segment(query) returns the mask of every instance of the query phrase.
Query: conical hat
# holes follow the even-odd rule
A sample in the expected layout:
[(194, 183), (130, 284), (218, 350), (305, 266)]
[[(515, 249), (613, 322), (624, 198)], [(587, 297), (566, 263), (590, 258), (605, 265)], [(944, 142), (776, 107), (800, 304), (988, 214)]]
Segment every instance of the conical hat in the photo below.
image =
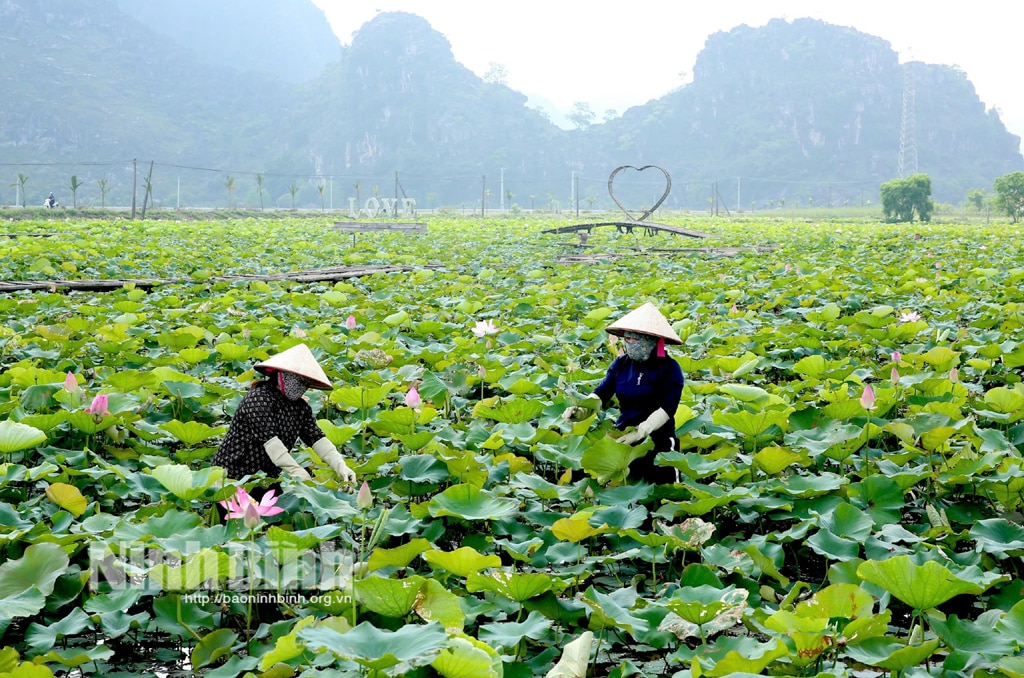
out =
[(323, 390), (330, 390), (334, 387), (308, 347), (300, 343), (255, 365), (254, 369), (264, 374), (270, 374), (274, 372), (288, 372), (304, 377), (309, 380), (311, 387)]
[(677, 344), (682, 344), (682, 342), (667, 320), (653, 303), (648, 302), (632, 311), (607, 327), (606, 331), (615, 335), (622, 336), (625, 331), (632, 331), (666, 339), (666, 343)]

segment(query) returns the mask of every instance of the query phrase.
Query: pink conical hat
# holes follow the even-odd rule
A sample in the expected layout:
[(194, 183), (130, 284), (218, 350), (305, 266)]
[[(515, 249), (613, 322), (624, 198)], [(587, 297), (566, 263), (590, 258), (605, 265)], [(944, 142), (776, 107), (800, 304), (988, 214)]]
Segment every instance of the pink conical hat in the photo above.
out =
[(304, 344), (300, 343), (255, 365), (254, 369), (264, 374), (270, 374), (276, 372), (289, 372), (306, 378), (310, 382), (310, 386), (322, 390), (330, 390), (334, 387), (308, 347)]
[(682, 344), (681, 340), (661, 312), (652, 303), (648, 302), (632, 311), (607, 327), (605, 331), (621, 337), (625, 331), (631, 331), (663, 338), (667, 343), (676, 344)]

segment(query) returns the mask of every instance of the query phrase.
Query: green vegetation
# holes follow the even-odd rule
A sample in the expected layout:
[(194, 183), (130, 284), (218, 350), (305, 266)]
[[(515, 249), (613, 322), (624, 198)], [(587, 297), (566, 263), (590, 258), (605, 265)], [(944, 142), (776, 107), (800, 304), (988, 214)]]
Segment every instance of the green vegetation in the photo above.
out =
[[(1017, 675), (1024, 649), (1019, 512), (1024, 504), (1024, 350), (1020, 227), (1004, 221), (992, 225), (674, 218), (671, 223), (713, 233), (705, 242), (595, 228), (584, 253), (541, 230), (567, 223), (553, 218), (431, 219), (428, 234), (337, 233), (317, 218), (186, 222), (86, 220), (7, 222), (0, 263), (4, 280), (179, 278), (194, 282), (104, 293), (6, 292), (0, 299), (0, 545), (0, 673), (111, 675), (175, 660), (165, 647), (184, 647), (191, 668), (213, 678), (256, 673), (349, 676), (544, 676), (557, 661), (567, 675), (859, 675), (867, 671), (919, 675), (939, 671)], [(300, 340), (314, 349), (337, 389), (309, 394), (324, 431), (344, 452), (366, 488), (344, 487), (319, 464), (314, 483), (283, 479), (278, 515), (221, 523), (212, 505), (243, 486), (257, 496), (270, 479), (229, 480), (207, 464), (260, 360)], [(617, 349), (603, 329), (609, 319), (647, 300), (657, 302), (685, 343), (670, 349), (688, 379), (676, 421), (681, 448), (659, 458), (680, 473), (676, 485), (651, 488), (629, 482), (630, 450), (610, 439), (614, 410), (571, 425), (559, 416), (594, 388)], [(332, 282), (219, 281), (216, 276), (368, 264), (399, 264), (408, 270)], [(703, 247), (759, 247), (722, 257)], [(471, 330), (483, 320), (499, 332), (478, 338)], [(567, 253), (592, 256), (580, 264), (559, 257)], [(253, 602), (253, 594), (294, 596)]]

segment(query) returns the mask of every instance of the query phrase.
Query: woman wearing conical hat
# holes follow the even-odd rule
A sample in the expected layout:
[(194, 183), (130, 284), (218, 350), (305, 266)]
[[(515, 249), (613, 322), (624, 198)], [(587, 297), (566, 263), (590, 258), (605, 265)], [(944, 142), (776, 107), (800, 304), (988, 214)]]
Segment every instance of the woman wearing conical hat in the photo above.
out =
[(357, 479), (331, 441), (327, 439), (316, 421), (310, 406), (302, 396), (309, 387), (329, 391), (333, 386), (308, 347), (303, 344), (298, 344), (255, 365), (254, 369), (270, 378), (255, 382), (239, 404), (225, 437), (212, 460), (213, 464), (223, 467), (228, 477), (235, 479), (261, 471), (270, 476), (278, 477), (283, 472), (304, 480), (310, 479), (309, 473), (293, 459), (290, 450), (300, 438), (346, 483)]
[[(649, 438), (655, 443), (653, 449), (630, 465), (630, 475), (649, 483), (673, 483), (676, 479), (675, 468), (655, 465), (654, 460), (656, 453), (678, 449), (678, 442), (675, 434), (674, 417), (681, 398), (684, 380), (679, 364), (665, 352), (665, 345), (682, 343), (666, 319), (654, 305), (648, 302), (623, 317), (606, 328), (609, 333), (622, 337), (625, 349), (613, 362), (593, 394), (600, 398), (602, 407), (606, 407), (613, 397), (617, 400), (620, 413), (614, 425), (620, 430), (636, 427), (617, 439), (621, 443), (638, 444)], [(569, 419), (581, 414), (580, 407), (569, 407), (562, 415)]]

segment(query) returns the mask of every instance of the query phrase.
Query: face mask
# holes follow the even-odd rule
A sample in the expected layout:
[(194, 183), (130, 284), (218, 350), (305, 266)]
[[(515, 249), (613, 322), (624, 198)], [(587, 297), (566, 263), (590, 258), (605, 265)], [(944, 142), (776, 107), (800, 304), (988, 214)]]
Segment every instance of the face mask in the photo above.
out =
[(636, 361), (644, 361), (651, 357), (652, 352), (657, 344), (657, 339), (649, 335), (628, 331), (624, 333), (625, 342), (625, 351), (628, 357)]
[(286, 372), (278, 372), (278, 387), (288, 400), (296, 400), (302, 397), (308, 387), (306, 379), (298, 375)]

